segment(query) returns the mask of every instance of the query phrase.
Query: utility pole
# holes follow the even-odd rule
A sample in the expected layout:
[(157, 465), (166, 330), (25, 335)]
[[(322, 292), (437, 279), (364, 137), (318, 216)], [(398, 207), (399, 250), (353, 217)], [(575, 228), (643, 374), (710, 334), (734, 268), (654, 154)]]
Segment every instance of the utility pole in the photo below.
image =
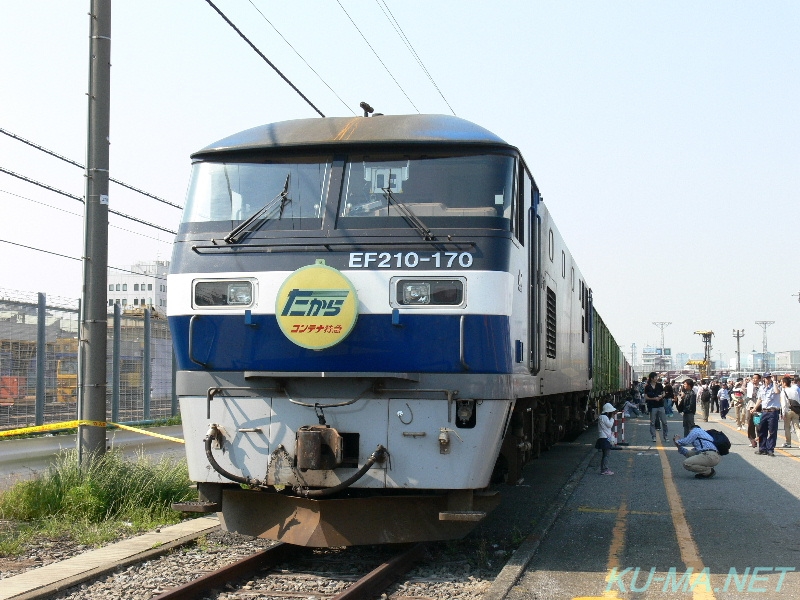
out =
[(665, 361), (664, 348), (664, 329), (668, 326), (672, 324), (671, 322), (654, 322), (652, 323), (660, 329), (661, 336), (660, 340), (661, 344), (660, 349), (661, 347), (661, 355), (662, 365)]
[(767, 328), (771, 325), (775, 323), (775, 321), (757, 321), (755, 323), (763, 328), (762, 349), (762, 372), (767, 370), (767, 353), (768, 349), (767, 340)]
[(737, 346), (736, 357), (736, 371), (739, 372), (741, 371), (740, 342), (740, 338), (744, 337), (744, 329), (738, 330), (740, 329), (733, 329), (733, 335), (736, 339)]
[(636, 348), (637, 348), (635, 343), (631, 343), (631, 366), (632, 370), (636, 371)]
[(94, 456), (105, 453), (107, 316), (108, 215), (109, 165), (110, 79), (110, 52), (111, 0), (91, 0), (90, 13), (90, 45), (86, 185), (84, 226), (83, 279), (81, 310), (81, 384), (79, 419), (103, 423), (99, 426), (80, 426), (78, 440), (80, 461), (84, 464)]

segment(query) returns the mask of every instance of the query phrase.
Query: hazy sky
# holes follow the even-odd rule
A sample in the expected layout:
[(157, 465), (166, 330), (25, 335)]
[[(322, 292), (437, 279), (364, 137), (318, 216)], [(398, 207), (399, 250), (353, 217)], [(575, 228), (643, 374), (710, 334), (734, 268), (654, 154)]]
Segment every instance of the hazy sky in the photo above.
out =
[[(762, 330), (754, 321), (776, 321), (768, 330), (770, 351), (800, 349), (797, 192), (800, 180), (800, 1), (531, 1), (339, 0), (381, 59), (377, 59), (337, 1), (214, 0), (251, 39), (328, 117), (359, 114), (362, 99), (386, 114), (440, 113), (456, 115), (480, 124), (521, 149), (571, 251), (594, 291), (595, 305), (624, 349), (660, 344), (654, 321), (670, 321), (664, 342), (676, 352), (702, 352), (698, 329), (715, 331), (714, 358), (734, 356), (733, 329), (744, 329), (743, 352), (762, 349)], [(235, 33), (203, 0), (115, 0), (112, 5), (111, 176), (182, 205), (192, 152), (231, 133), (264, 123), (317, 116)], [(89, 0), (0, 1), (0, 127), (81, 162), (85, 161), (88, 65)], [(82, 204), (0, 173), (0, 239), (78, 258), (82, 252)], [(80, 296), (80, 262), (0, 243), (0, 287), (71, 297)], [(0, 166), (79, 196), (84, 194), (83, 172), (0, 134)], [(124, 268), (137, 260), (170, 259), (171, 236), (111, 215), (109, 264)], [(111, 207), (175, 230), (180, 212), (112, 184)], [(387, 5), (448, 103), (440, 96), (384, 14)], [(332, 92), (274, 30), (270, 22), (336, 93)]]

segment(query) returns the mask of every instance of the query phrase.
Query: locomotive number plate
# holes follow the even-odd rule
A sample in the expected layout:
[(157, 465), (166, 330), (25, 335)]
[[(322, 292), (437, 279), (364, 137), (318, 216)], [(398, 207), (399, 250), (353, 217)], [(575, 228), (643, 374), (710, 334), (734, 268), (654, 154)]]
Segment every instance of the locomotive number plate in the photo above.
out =
[(349, 268), (384, 268), (388, 269), (413, 268), (441, 268), (445, 269), (458, 268), (466, 269), (471, 267), (473, 263), (473, 255), (469, 252), (437, 252), (433, 253), (399, 252), (395, 253), (385, 252), (350, 252)]

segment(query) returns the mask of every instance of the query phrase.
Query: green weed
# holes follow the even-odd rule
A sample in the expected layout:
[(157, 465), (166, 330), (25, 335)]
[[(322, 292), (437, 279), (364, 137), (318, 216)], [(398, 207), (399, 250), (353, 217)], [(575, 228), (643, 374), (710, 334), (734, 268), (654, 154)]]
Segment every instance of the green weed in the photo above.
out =
[(31, 480), (19, 482), (0, 496), (0, 517), (17, 525), (0, 530), (0, 555), (16, 555), (34, 538), (60, 539), (67, 538), (84, 545), (95, 546), (123, 536), (180, 521), (183, 515), (170, 509), (171, 503), (196, 500), (196, 491), (191, 488), (185, 461), (164, 458), (154, 461), (141, 454), (132, 459), (125, 459), (119, 451), (110, 451), (82, 466), (78, 463), (76, 451), (62, 453), (47, 472)]

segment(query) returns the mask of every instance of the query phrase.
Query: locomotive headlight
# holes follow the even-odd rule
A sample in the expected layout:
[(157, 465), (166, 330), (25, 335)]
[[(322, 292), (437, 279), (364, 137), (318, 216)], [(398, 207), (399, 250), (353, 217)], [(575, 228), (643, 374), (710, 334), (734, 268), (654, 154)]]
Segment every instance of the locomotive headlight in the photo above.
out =
[(464, 278), (454, 278), (452, 279), (398, 279), (393, 281), (396, 291), (393, 306), (404, 306), (408, 307), (419, 306), (464, 306)]
[(233, 281), (196, 281), (194, 287), (194, 307), (247, 307), (253, 305), (254, 295), (254, 285), (252, 281), (244, 280), (237, 280)]

